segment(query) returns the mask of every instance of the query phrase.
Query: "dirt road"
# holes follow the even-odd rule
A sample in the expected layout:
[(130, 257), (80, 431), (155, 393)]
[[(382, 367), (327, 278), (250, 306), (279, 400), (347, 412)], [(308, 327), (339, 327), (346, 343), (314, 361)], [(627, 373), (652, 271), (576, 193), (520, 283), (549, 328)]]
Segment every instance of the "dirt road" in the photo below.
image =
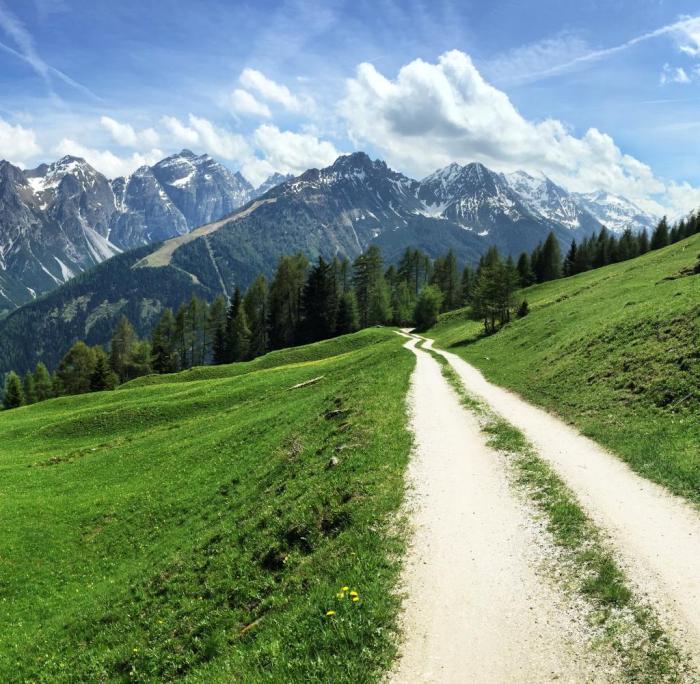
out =
[(531, 405), (516, 395), (485, 380), (481, 373), (456, 355), (438, 350), (450, 363), (468, 390), (489, 405), (492, 410), (520, 429), (535, 447), (540, 457), (548, 462), (573, 491), (585, 510), (600, 528), (608, 533), (617, 557), (632, 582), (645, 593), (658, 609), (663, 621), (674, 630), (700, 669), (700, 513), (692, 505), (632, 471), (625, 463), (554, 416)]
[(406, 595), (402, 655), (390, 680), (397, 683), (438, 682), (442, 684), (512, 682), (596, 682), (596, 664), (588, 651), (581, 624), (566, 606), (557, 589), (538, 574), (543, 552), (538, 538), (540, 533), (511, 491), (501, 455), (487, 447), (476, 418), (466, 411), (443, 377), (438, 363), (428, 354), (415, 348), (415, 338), (405, 344), (418, 356), (410, 396), (412, 426), (416, 439), (416, 448), (409, 471), (411, 516), (415, 530), (403, 579)]

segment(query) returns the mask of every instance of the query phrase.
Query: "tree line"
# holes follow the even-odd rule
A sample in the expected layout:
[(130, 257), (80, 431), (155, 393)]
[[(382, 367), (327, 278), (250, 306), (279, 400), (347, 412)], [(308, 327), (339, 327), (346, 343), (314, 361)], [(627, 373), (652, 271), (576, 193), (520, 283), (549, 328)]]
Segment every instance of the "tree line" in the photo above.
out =
[(42, 362), (22, 378), (12, 371), (6, 375), (3, 404), (7, 409), (58, 396), (114, 389), (117, 385), (149, 373), (172, 373), (199, 365), (228, 363), (250, 360), (275, 349), (314, 342), (375, 325), (413, 326), (424, 330), (435, 324), (439, 314), (469, 305), (473, 317), (483, 321), (485, 332), (490, 335), (515, 317), (528, 314), (527, 300), (516, 301), (516, 292), (522, 288), (623, 261), (663, 247), (700, 232), (700, 213), (695, 213), (671, 227), (664, 216), (649, 237), (646, 230), (636, 234), (629, 228), (618, 237), (605, 228), (578, 243), (574, 240), (563, 259), (557, 237), (552, 233), (530, 253), (523, 252), (515, 263), (512, 257), (503, 258), (494, 246), (481, 257), (475, 270), (468, 265), (460, 271), (453, 250), (434, 260), (420, 250), (407, 247), (398, 264), (385, 268), (380, 249), (373, 245), (352, 262), (347, 259), (318, 260), (311, 265), (302, 253), (281, 257), (271, 282), (260, 274), (244, 293), (237, 287), (228, 301), (222, 294), (210, 303), (194, 296), (175, 311), (166, 308), (155, 325), (148, 340), (139, 340), (129, 320), (123, 316), (117, 324), (107, 351), (77, 341), (64, 356), (52, 375)]
[(462, 277), (453, 251), (434, 260), (418, 249), (406, 249), (398, 264), (386, 268), (379, 247), (372, 246), (353, 261), (336, 258), (329, 261), (321, 257), (312, 264), (302, 253), (281, 257), (271, 281), (259, 275), (244, 293), (237, 287), (229, 299), (221, 295), (209, 303), (194, 296), (175, 311), (166, 309), (155, 324), (148, 339), (139, 339), (127, 316), (122, 316), (115, 327), (107, 350), (78, 341), (66, 353), (52, 374), (42, 362), (22, 377), (12, 371), (6, 375), (3, 405), (7, 409), (53, 397), (114, 389), (120, 384), (149, 373), (171, 373), (206, 364), (221, 364), (250, 360), (275, 349), (310, 343), (376, 325), (388, 325), (431, 327), (440, 313), (465, 305)]

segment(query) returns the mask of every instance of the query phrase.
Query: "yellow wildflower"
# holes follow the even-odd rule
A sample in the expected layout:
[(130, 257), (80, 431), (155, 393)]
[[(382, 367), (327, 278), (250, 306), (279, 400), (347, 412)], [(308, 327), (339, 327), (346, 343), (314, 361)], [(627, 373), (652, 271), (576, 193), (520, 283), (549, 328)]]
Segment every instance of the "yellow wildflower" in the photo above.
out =
[(337, 593), (336, 596), (339, 600), (344, 598), (345, 597), (345, 593), (341, 591), (342, 592)]
[(341, 586), (341, 591), (343, 592), (347, 592), (349, 589), (349, 587), (347, 586), (343, 586), (342, 588)]
[(358, 592), (356, 591), (351, 591), (349, 595), (354, 598), (358, 596)]
[(331, 617), (335, 615), (336, 613), (336, 611), (332, 610), (330, 610), (326, 612), (326, 616), (329, 617)]
[(355, 602), (359, 602), (359, 596), (354, 596), (353, 598), (352, 596), (352, 601)]

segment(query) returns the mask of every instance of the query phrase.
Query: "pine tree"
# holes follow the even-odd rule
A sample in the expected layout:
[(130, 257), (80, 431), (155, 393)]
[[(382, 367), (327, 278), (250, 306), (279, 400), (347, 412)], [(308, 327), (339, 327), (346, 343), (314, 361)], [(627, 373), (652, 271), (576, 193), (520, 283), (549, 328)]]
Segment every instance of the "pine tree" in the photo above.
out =
[(565, 258), (563, 268), (563, 272), (566, 277), (576, 274), (577, 252), (578, 250), (576, 241), (577, 240), (573, 239), (569, 250)]
[(302, 295), (302, 325), (301, 338), (308, 342), (326, 339), (332, 336), (336, 328), (337, 305), (335, 280), (332, 273), (330, 265), (320, 256), (316, 265), (311, 268)]
[(340, 335), (351, 333), (357, 331), (359, 327), (359, 321), (356, 298), (354, 292), (349, 288), (341, 297), (339, 302), (336, 332)]
[(241, 302), (233, 319), (232, 326), (231, 355), (233, 361), (244, 361), (249, 358), (249, 354), (251, 334), (248, 325), (245, 310)]
[(517, 268), (519, 276), (519, 283), (521, 288), (527, 288), (535, 282), (535, 275), (532, 269), (530, 258), (527, 252), (522, 252), (519, 257), (517, 264)]
[(396, 286), (392, 294), (392, 303), (393, 321), (396, 325), (405, 326), (412, 324), (415, 307), (415, 299), (413, 296), (412, 291), (409, 285), (405, 280), (401, 280)]
[(116, 387), (117, 379), (110, 367), (108, 357), (100, 347), (95, 347), (95, 363), (94, 370), (90, 378), (90, 391), (98, 391), (111, 390)]
[(77, 341), (64, 356), (59, 364), (56, 375), (62, 389), (62, 393), (71, 395), (90, 392), (90, 381), (95, 368), (96, 354), (93, 348), (89, 347), (82, 341)]
[(541, 281), (544, 282), (557, 279), (561, 277), (561, 254), (559, 244), (554, 234), (550, 232), (542, 248), (541, 265)]
[(651, 250), (656, 250), (664, 247), (669, 244), (669, 229), (666, 216), (664, 216), (659, 222), (654, 231), (651, 238), (650, 247)]
[(172, 310), (168, 308), (164, 311), (153, 330), (151, 338), (151, 361), (154, 372), (159, 373), (171, 373), (176, 371), (178, 367), (177, 360), (177, 354), (175, 348), (175, 319)]
[(38, 362), (34, 372), (34, 382), (37, 401), (43, 401), (54, 396), (53, 391), (53, 386), (51, 377), (44, 363)]
[(136, 334), (132, 325), (126, 316), (121, 316), (117, 324), (112, 337), (110, 345), (110, 366), (121, 382), (123, 382), (129, 379), (127, 369), (134, 346), (137, 340)]
[(301, 253), (293, 256), (286, 256), (281, 258), (277, 267), (275, 275), (270, 286), (268, 310), (269, 320), (269, 335), (271, 348), (294, 346), (300, 323), (302, 291), (306, 281), (306, 273), (308, 266), (308, 261)]
[(641, 255), (646, 254), (650, 249), (650, 245), (648, 233), (647, 229), (644, 229), (638, 236), (638, 254)]
[(34, 376), (31, 371), (25, 374), (23, 381), (23, 389), (24, 399), (26, 404), (34, 404), (37, 400), (36, 389), (35, 385)]
[(461, 292), (456, 260), (454, 252), (450, 249), (445, 257), (440, 257), (435, 261), (431, 278), (431, 283), (437, 286), (443, 294), (442, 311), (448, 311), (458, 308), (461, 304)]
[(244, 306), (251, 335), (250, 340), (249, 353), (250, 359), (265, 354), (268, 350), (269, 345), (268, 338), (268, 293), (267, 282), (264, 276), (260, 275), (253, 282), (244, 296)]
[(463, 268), (461, 283), (461, 296), (462, 294), (461, 305), (463, 306), (467, 305), (471, 302), (473, 285), (474, 285), (475, 275), (474, 270), (468, 265)]
[(20, 378), (14, 371), (10, 371), (5, 378), (5, 383), (3, 399), (3, 407), (6, 409), (11, 409), (19, 407), (24, 404), (24, 399), (22, 385)]
[(353, 264), (353, 280), (358, 308), (360, 327), (365, 327), (376, 324), (383, 324), (391, 320), (392, 315), (389, 289), (384, 276), (381, 253), (378, 247), (373, 245), (364, 253), (357, 258)]

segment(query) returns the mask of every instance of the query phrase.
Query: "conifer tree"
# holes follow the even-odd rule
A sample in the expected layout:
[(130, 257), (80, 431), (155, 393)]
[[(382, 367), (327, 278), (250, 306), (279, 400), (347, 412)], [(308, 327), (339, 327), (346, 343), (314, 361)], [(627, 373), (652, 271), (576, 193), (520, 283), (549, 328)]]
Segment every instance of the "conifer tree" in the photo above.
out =
[(175, 330), (175, 318), (171, 309), (168, 308), (164, 311), (153, 330), (151, 338), (151, 361), (153, 370), (157, 373), (170, 373), (174, 372), (178, 369), (177, 352), (175, 348), (176, 341)]
[(302, 295), (302, 329), (300, 337), (307, 342), (311, 342), (328, 338), (332, 336), (336, 328), (337, 306), (335, 278), (332, 273), (331, 266), (320, 256), (317, 263), (311, 268)]
[(348, 289), (340, 298), (338, 310), (336, 333), (340, 335), (351, 333), (357, 331), (359, 327), (359, 322), (356, 298), (352, 289)]
[(43, 401), (54, 396), (53, 391), (53, 386), (51, 378), (45, 365), (40, 361), (36, 366), (34, 373), (34, 382), (37, 401)]
[(264, 354), (268, 351), (268, 293), (267, 282), (264, 276), (260, 275), (253, 282), (245, 294), (243, 301), (251, 336), (250, 338), (249, 355), (251, 359)]
[(646, 227), (638, 236), (638, 254), (641, 255), (646, 254), (650, 249), (650, 245), (648, 233)]
[(121, 383), (129, 379), (127, 369), (137, 338), (133, 327), (126, 316), (121, 316), (117, 324), (110, 343), (110, 354), (109, 359), (111, 368), (117, 376)]
[(461, 283), (461, 302), (462, 306), (470, 304), (472, 297), (472, 293), (475, 277), (474, 270), (468, 265), (463, 268)]
[(308, 262), (305, 256), (301, 254), (282, 257), (279, 262), (274, 277), (270, 286), (268, 310), (270, 344), (271, 348), (279, 348), (294, 345), (299, 328), (301, 312), (301, 300), (303, 288), (305, 284)]
[(90, 391), (98, 391), (111, 390), (116, 387), (117, 379), (110, 367), (108, 357), (100, 347), (95, 347), (95, 363), (93, 372), (90, 378)]
[(415, 299), (413, 296), (412, 291), (407, 281), (401, 280), (396, 286), (392, 294), (392, 303), (393, 321), (396, 325), (405, 326), (412, 324), (415, 307)]
[(62, 393), (71, 395), (86, 393), (90, 391), (91, 378), (95, 368), (96, 356), (94, 349), (89, 347), (82, 341), (77, 341), (64, 356), (59, 364), (56, 375)]
[(19, 407), (24, 404), (24, 399), (22, 385), (20, 378), (14, 371), (10, 371), (5, 378), (5, 382), (3, 398), (3, 407), (6, 409), (11, 409)]
[(577, 253), (578, 249), (577, 244), (575, 239), (573, 239), (569, 250), (565, 258), (563, 268), (563, 272), (564, 276), (571, 276), (576, 273)]
[(37, 400), (35, 382), (33, 373), (30, 371), (25, 374), (23, 381), (23, 392), (24, 396), (25, 404), (34, 404)]
[(656, 250), (664, 247), (669, 244), (669, 229), (666, 216), (664, 216), (657, 225), (652, 235), (650, 246), (650, 250)]
[(535, 275), (532, 269), (530, 258), (527, 252), (522, 252), (518, 258), (517, 267), (519, 278), (519, 284), (522, 289), (530, 286), (535, 282)]
[(561, 277), (561, 254), (559, 244), (554, 234), (550, 232), (542, 248), (541, 263), (541, 282), (557, 279)]

